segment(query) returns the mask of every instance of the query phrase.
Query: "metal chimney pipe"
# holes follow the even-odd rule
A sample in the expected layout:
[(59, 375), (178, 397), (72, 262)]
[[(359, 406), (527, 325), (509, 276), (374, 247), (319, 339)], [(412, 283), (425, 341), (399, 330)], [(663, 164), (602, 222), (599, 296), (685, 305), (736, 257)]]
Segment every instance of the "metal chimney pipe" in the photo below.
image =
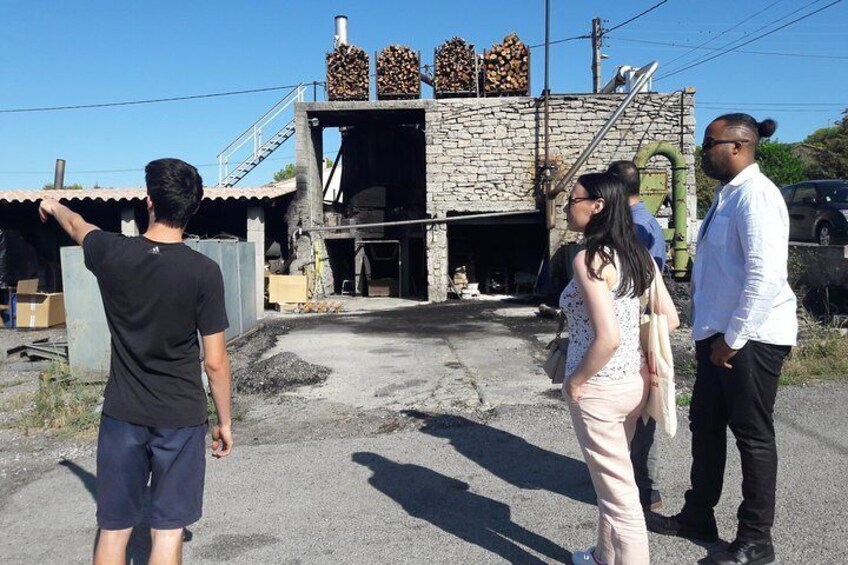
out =
[(334, 48), (338, 47), (340, 45), (348, 45), (348, 35), (347, 31), (348, 27), (348, 20), (347, 16), (341, 15), (337, 15), (335, 18), (335, 25)]
[(56, 159), (53, 188), (56, 190), (62, 190), (64, 186), (64, 182), (65, 166), (66, 162), (62, 159)]

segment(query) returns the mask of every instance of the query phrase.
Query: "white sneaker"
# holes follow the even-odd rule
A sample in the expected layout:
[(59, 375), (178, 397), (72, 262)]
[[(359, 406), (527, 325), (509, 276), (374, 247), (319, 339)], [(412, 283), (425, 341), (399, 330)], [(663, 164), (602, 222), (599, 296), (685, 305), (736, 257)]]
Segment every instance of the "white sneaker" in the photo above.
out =
[(591, 546), (585, 550), (581, 550), (573, 552), (572, 557), (572, 563), (575, 565), (597, 565), (601, 563), (594, 556), (595, 546)]

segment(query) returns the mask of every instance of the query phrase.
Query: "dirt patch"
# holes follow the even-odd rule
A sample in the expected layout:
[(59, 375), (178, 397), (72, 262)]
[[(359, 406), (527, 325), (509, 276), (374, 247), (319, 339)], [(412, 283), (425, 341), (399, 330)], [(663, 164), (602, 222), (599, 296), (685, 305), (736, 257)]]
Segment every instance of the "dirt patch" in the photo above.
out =
[(305, 385), (315, 385), (324, 382), (331, 371), (325, 367), (308, 363), (304, 361), (294, 354), (289, 352), (283, 352), (266, 359), (251, 363), (245, 367), (233, 372), (233, 378), (234, 386), (237, 392), (251, 394), (272, 394), (281, 392)]

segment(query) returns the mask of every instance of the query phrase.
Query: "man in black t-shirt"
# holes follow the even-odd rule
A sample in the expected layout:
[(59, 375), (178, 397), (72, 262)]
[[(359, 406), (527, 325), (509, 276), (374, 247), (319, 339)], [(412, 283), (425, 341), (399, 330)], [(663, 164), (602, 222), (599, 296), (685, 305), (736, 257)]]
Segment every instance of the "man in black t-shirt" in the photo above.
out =
[(97, 565), (125, 563), (126, 547), (133, 528), (141, 521), (148, 482), (150, 491), (151, 563), (181, 563), (183, 529), (201, 517), (205, 470), (206, 398), (201, 378), (199, 333), (203, 343), (203, 359), (218, 417), (218, 425), (213, 428), (212, 456), (225, 457), (232, 451), (231, 416), (231, 376), (224, 335), (228, 322), (225, 310), (223, 278), (217, 263), (182, 244), (183, 230), (199, 206), (203, 195), (202, 180), (195, 167), (176, 159), (158, 159), (145, 166), (149, 228), (142, 237), (130, 237), (102, 231), (53, 199), (42, 199), (39, 212), (43, 222), (53, 216), (70, 237), (83, 247), (86, 266), (97, 278), (111, 335), (111, 360), (98, 441), (97, 466), (97, 521), (100, 529), (93, 562)]

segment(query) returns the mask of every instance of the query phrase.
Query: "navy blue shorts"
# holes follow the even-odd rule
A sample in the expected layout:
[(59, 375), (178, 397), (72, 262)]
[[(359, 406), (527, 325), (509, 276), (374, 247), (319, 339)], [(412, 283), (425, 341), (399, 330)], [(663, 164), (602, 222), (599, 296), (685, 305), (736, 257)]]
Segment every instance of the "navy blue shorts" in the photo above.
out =
[(188, 526), (201, 517), (205, 474), (205, 440), (208, 424), (183, 428), (157, 428), (132, 424), (102, 415), (98, 440), (97, 463), (97, 521), (100, 528), (108, 530), (119, 530), (133, 527), (143, 521), (148, 490), (150, 497), (150, 526), (155, 529), (176, 529)]

